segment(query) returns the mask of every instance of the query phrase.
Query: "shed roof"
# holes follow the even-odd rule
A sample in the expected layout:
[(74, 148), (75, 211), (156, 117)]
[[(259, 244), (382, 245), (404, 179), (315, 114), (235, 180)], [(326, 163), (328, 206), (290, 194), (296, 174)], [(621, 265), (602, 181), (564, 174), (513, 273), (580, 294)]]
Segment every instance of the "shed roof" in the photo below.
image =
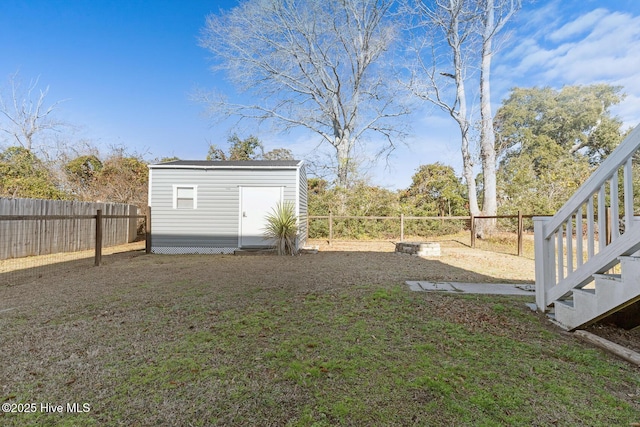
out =
[(193, 168), (216, 169), (214, 168), (227, 169), (240, 168), (273, 169), (277, 168), (282, 169), (298, 169), (304, 162), (300, 160), (258, 160), (236, 161), (219, 161), (197, 160), (177, 160), (167, 162), (149, 165), (149, 168), (182, 168), (186, 169)]

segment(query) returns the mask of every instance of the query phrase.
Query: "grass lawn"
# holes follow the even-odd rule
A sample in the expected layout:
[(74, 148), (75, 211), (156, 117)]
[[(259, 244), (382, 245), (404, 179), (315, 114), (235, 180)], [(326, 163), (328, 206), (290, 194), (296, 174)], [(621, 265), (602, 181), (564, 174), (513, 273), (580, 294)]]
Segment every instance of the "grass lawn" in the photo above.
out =
[[(403, 281), (425, 278), (448, 263), (446, 256), (437, 261), (384, 253), (322, 253), (297, 257), (113, 255), (99, 268), (62, 273), (54, 278), (0, 288), (0, 403), (37, 403), (36, 413), (0, 413), (0, 425), (78, 426), (225, 425), (323, 426), (346, 425), (494, 426), (498, 425), (607, 426), (640, 423), (640, 373), (637, 368), (590, 346), (555, 328), (542, 316), (525, 307), (526, 298), (409, 292)], [(42, 412), (41, 403), (64, 406), (63, 414)], [(70, 413), (66, 405), (73, 402), (88, 412)], [(509, 263), (509, 257), (498, 253), (499, 258)]]

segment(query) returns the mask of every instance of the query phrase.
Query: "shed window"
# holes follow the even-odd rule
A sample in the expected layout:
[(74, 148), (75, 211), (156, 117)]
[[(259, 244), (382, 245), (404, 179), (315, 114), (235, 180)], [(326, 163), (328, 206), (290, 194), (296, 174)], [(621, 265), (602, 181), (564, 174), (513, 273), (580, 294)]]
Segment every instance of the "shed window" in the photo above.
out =
[(174, 185), (174, 209), (197, 209), (197, 186), (192, 185), (188, 186), (184, 185)]

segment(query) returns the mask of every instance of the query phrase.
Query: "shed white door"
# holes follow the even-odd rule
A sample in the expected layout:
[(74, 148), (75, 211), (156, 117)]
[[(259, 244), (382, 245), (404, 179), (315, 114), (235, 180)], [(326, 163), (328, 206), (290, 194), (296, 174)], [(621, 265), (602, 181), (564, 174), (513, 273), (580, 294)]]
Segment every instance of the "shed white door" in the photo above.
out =
[(274, 207), (282, 200), (283, 191), (282, 187), (240, 187), (240, 247), (246, 247), (267, 246), (271, 243), (263, 237), (266, 224), (266, 216), (272, 212)]

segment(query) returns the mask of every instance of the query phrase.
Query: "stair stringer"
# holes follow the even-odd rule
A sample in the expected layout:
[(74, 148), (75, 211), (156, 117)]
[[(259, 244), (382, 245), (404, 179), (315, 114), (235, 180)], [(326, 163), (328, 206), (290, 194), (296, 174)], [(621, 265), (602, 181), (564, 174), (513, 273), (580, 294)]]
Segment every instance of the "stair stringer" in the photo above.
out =
[(562, 327), (568, 330), (574, 330), (602, 319), (640, 300), (640, 257), (625, 256), (619, 258), (621, 269), (621, 275), (607, 274), (594, 274), (595, 288), (584, 288), (574, 289), (572, 293), (573, 301), (563, 301), (559, 300), (555, 302), (555, 321)]

